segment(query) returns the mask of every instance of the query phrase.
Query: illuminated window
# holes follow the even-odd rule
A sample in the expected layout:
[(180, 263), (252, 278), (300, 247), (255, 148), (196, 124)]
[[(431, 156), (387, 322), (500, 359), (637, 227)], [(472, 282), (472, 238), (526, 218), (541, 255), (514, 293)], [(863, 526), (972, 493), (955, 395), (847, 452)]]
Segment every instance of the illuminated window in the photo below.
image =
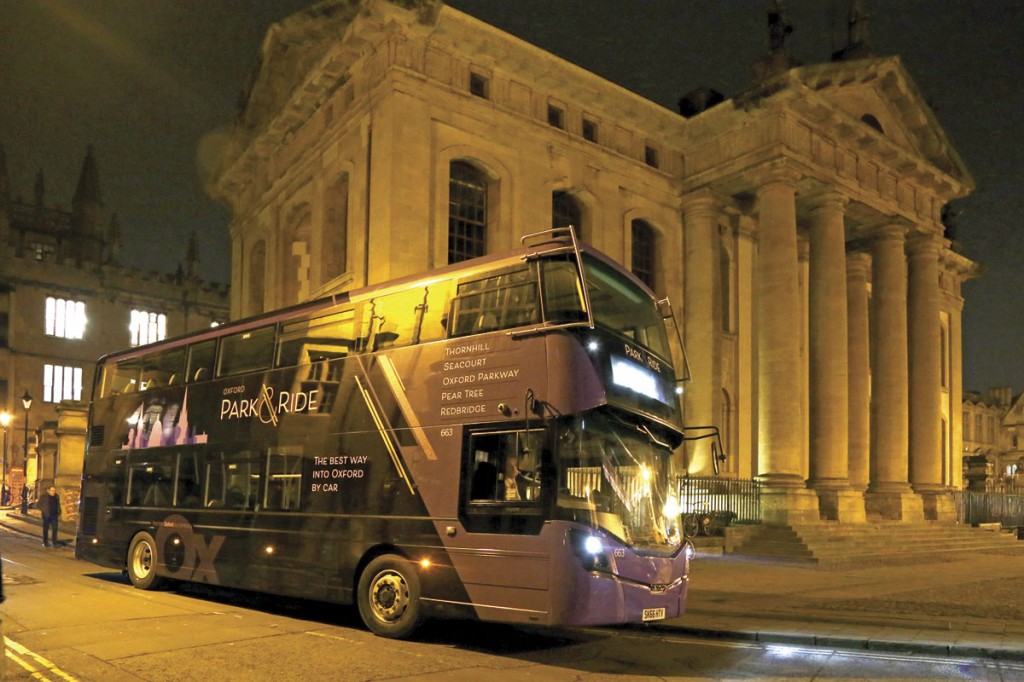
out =
[(470, 164), (456, 160), (450, 164), (449, 202), (448, 263), (454, 263), (485, 255), (488, 210), (487, 199), (487, 184), (484, 175)]
[(82, 339), (86, 323), (85, 306), (84, 302), (47, 297), (45, 307), (45, 335), (70, 339)]
[(36, 260), (41, 261), (55, 256), (56, 250), (54, 244), (35, 242), (30, 244), (28, 249)]
[(82, 388), (82, 368), (45, 364), (44, 368), (43, 389), (43, 401), (47, 403), (55, 403), (65, 400), (81, 400)]
[(131, 346), (138, 346), (166, 339), (166, 315), (162, 314), (132, 309), (130, 326), (131, 338)]

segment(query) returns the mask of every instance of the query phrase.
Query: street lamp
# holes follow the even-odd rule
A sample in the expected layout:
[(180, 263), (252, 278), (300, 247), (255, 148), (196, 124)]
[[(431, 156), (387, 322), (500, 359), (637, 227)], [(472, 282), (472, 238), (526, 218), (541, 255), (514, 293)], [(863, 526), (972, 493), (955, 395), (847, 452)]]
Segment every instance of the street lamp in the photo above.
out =
[(25, 411), (24, 440), (24, 471), (21, 504), (21, 512), (24, 516), (28, 511), (28, 484), (27, 480), (28, 470), (28, 442), (29, 414), (33, 399), (27, 388), (22, 397), (22, 401)]
[(0, 414), (0, 426), (3, 430), (3, 452), (2, 475), (2, 480), (0, 480), (0, 504), (5, 506), (8, 502), (7, 476), (8, 466), (8, 428), (11, 422), (12, 416), (5, 411)]

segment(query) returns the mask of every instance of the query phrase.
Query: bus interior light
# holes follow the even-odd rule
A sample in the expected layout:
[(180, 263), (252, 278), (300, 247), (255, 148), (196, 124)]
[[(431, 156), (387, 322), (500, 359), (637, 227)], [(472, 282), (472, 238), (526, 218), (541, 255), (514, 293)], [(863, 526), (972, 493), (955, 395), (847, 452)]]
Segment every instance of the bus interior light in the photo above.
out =
[(669, 495), (666, 500), (663, 510), (663, 516), (668, 519), (675, 519), (680, 513), (680, 507), (677, 498), (673, 495)]
[(587, 346), (588, 351), (592, 352), (596, 352), (600, 347), (600, 343), (596, 339), (592, 339), (587, 342), (586, 348)]
[(267, 555), (271, 555), (273, 554), (275, 550), (273, 546), (271, 545), (267, 545), (264, 550)]
[(419, 564), (421, 568), (425, 569), (429, 569), (431, 565), (431, 562), (429, 558), (424, 558), (420, 560)]

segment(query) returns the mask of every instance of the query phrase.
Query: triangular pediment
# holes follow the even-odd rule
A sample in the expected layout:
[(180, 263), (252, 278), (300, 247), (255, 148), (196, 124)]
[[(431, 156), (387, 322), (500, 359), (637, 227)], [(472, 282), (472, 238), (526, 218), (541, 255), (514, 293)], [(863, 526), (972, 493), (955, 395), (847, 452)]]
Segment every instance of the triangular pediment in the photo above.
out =
[(842, 119), (837, 123), (847, 128), (858, 127), (867, 135), (880, 135), (888, 142), (931, 166), (969, 191), (974, 188), (974, 181), (968, 169), (932, 110), (898, 57), (888, 57), (826, 63), (793, 69), (792, 75), (826, 102)]
[(336, 43), (360, 10), (360, 0), (327, 0), (289, 16), (271, 26), (264, 37), (257, 64), (242, 102), (241, 123), (251, 129), (258, 129), (277, 114), (299, 86), (305, 81), (310, 71), (324, 56), (332, 44)]
[(1014, 401), (1003, 420), (1003, 426), (1013, 426), (1024, 423), (1024, 393), (1016, 396)]

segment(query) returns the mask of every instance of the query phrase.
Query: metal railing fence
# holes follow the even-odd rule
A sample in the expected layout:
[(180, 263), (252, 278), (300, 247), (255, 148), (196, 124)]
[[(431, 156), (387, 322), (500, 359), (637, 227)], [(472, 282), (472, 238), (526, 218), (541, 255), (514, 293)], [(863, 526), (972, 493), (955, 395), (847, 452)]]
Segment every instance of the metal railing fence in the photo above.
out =
[(999, 523), (1004, 527), (1024, 527), (1024, 494), (968, 491), (953, 491), (958, 523), (970, 525), (982, 523)]
[(749, 479), (730, 479), (715, 477), (702, 477), (684, 476), (678, 478), (679, 499), (682, 513), (715, 513), (724, 524), (761, 524), (760, 489), (760, 482)]

